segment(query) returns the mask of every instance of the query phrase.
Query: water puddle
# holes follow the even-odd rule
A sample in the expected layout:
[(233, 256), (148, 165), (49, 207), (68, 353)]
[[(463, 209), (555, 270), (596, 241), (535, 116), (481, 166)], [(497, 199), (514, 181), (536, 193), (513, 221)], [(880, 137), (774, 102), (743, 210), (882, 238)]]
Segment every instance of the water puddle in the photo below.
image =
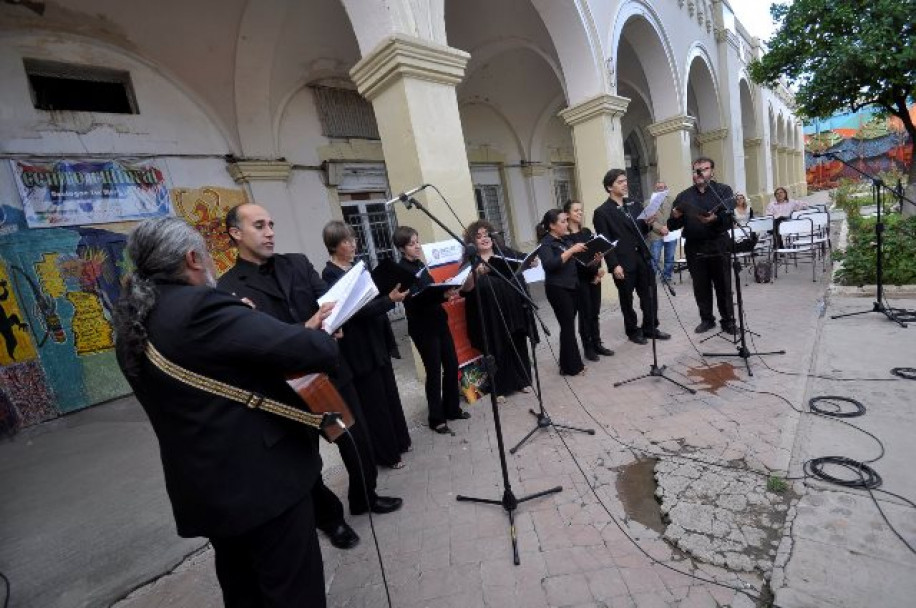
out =
[(662, 519), (660, 506), (655, 497), (656, 483), (654, 476), (654, 470), (658, 459), (642, 459), (615, 469), (618, 474), (616, 482), (616, 490), (627, 517), (663, 535), (666, 526)]
[(739, 379), (735, 372), (735, 366), (724, 362), (711, 366), (688, 368), (687, 375), (691, 377), (697, 378), (699, 383), (707, 386), (698, 387), (702, 390), (713, 394), (717, 394), (719, 389), (725, 386), (728, 381)]

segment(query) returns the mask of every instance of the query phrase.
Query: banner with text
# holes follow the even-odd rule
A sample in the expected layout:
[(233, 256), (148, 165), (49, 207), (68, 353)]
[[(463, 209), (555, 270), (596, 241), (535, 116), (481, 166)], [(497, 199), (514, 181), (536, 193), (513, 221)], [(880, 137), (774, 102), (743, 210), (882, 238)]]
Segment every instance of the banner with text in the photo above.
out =
[(42, 161), (10, 160), (29, 228), (54, 227), (117, 222), (169, 215), (172, 211), (168, 190), (162, 171), (155, 163), (149, 161), (134, 163), (113, 160), (95, 161)]

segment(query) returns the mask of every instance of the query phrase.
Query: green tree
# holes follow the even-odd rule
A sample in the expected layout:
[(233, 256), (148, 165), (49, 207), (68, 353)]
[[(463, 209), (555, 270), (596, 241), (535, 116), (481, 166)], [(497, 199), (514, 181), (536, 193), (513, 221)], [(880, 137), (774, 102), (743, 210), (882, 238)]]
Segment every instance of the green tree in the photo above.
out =
[[(916, 98), (916, 3), (912, 0), (794, 0), (791, 4), (773, 3), (770, 10), (778, 29), (767, 43), (768, 52), (749, 66), (750, 76), (758, 85), (773, 86), (783, 76), (796, 88), (797, 113), (808, 118), (826, 118), (838, 112), (875, 106), (885, 115), (893, 115), (901, 120), (907, 131), (916, 160), (916, 129), (906, 103)], [(916, 162), (912, 162), (909, 173), (910, 190), (916, 186)]]

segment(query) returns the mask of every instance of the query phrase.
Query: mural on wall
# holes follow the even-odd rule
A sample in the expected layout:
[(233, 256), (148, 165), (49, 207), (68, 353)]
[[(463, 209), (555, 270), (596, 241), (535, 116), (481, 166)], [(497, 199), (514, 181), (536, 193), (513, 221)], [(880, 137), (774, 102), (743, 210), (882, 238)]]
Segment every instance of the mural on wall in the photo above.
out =
[(204, 237), (215, 264), (218, 274), (221, 275), (235, 264), (236, 252), (225, 230), (225, 217), (228, 210), (234, 206), (248, 201), (246, 193), (242, 190), (213, 187), (205, 187), (197, 189), (180, 188), (171, 190), (173, 205), (177, 213), (198, 230)]
[(61, 160), (50, 162), (42, 160), (10, 160), (29, 228), (71, 226), (142, 219), (171, 214), (170, 202), (163, 172), (152, 160), (139, 163), (115, 160), (93, 161), (79, 161)]
[[(892, 171), (906, 174), (913, 160), (910, 139), (899, 118), (878, 118), (873, 111), (865, 110), (859, 112), (835, 116), (827, 120), (820, 120), (805, 127), (805, 159), (807, 184), (810, 191), (835, 188), (841, 179), (861, 180), (862, 176), (834, 158), (826, 157), (815, 158), (813, 154), (817, 152), (832, 152), (839, 158), (856, 166), (862, 171), (872, 175)], [(910, 107), (910, 113), (916, 121), (916, 104)]]
[[(114, 353), (113, 309), (119, 297), (122, 279), (133, 267), (126, 253), (126, 234), (137, 224), (129, 222), (90, 226), (82, 225), (30, 228), (26, 209), (0, 204), (0, 394), (0, 432), (7, 433), (129, 393), (131, 389), (120, 372)], [(167, 195), (179, 215), (203, 234), (220, 274), (235, 264), (235, 251), (224, 229), (225, 214), (230, 207), (248, 201), (244, 190), (204, 187), (196, 189), (173, 189)], [(101, 209), (91, 205), (78, 208), (77, 213), (92, 212), (96, 220), (109, 212), (95, 214)]]
[[(0, 290), (3, 315), (0, 319), (0, 329), (8, 325), (10, 330), (0, 332), (4, 345), (0, 358), (0, 430), (10, 432), (67, 412), (76, 410), (129, 393), (129, 387), (118, 369), (114, 354), (113, 305), (119, 295), (121, 278), (125, 269), (125, 235), (106, 228), (73, 227), (32, 230), (27, 228), (23, 211), (9, 206), (3, 206), (4, 223), (16, 224), (17, 230), (0, 231), (0, 278), (5, 284)], [(13, 343), (6, 336), (10, 331), (15, 342), (10, 355), (5, 349)], [(130, 226), (116, 225), (119, 230)]]

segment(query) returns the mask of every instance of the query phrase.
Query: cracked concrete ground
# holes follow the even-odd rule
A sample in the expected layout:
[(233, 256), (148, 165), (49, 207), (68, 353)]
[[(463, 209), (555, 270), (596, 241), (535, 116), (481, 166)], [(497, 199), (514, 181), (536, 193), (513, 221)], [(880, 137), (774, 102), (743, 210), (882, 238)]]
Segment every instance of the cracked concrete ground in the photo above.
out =
[[(778, 495), (765, 491), (768, 476), (800, 477), (802, 462), (815, 455), (840, 454), (867, 461), (881, 453), (874, 440), (845, 425), (801, 414), (779, 398), (747, 390), (782, 394), (797, 410), (815, 394), (845, 394), (861, 399), (870, 409), (856, 424), (882, 438), (885, 455), (873, 465), (884, 478), (884, 488), (916, 500), (916, 479), (912, 476), (915, 382), (841, 382), (781, 374), (774, 370), (851, 377), (888, 377), (887, 369), (916, 362), (916, 349), (906, 333), (877, 314), (842, 320), (823, 318), (826, 278), (812, 284), (808, 267), (800, 267), (771, 284), (745, 286), (749, 328), (760, 334), (749, 346), (754, 350), (787, 349), (787, 355), (750, 360), (753, 378), (737, 358), (702, 357), (693, 347), (696, 314), (686, 273), (676, 299), (662, 301), (659, 318), (674, 339), (659, 343), (659, 359), (674, 380), (703, 389), (694, 395), (655, 377), (613, 388), (613, 382), (648, 373), (652, 350), (624, 341), (618, 311), (602, 312), (602, 335), (617, 354), (591, 365), (585, 377), (561, 378), (547, 348), (539, 349), (545, 406), (556, 422), (597, 429), (597, 435), (541, 430), (507, 462), (509, 482), (519, 497), (561, 484), (564, 491), (522, 503), (515, 514), (521, 566), (512, 565), (508, 518), (500, 507), (455, 501), (458, 494), (500, 499), (503, 486), (489, 401), (471, 405), (472, 419), (455, 423), (456, 436), (441, 436), (417, 426), (405, 469), (380, 472), (380, 491), (405, 497), (403, 510), (374, 520), (394, 607), (480, 606), (749, 607), (771, 586), (778, 606), (910, 606), (916, 591), (916, 559), (890, 531), (868, 494), (812, 481), (790, 481), (791, 494)], [(115, 606), (126, 608), (222, 605), (209, 550), (200, 542), (176, 538), (161, 483), (155, 444), (135, 403), (125, 401), (79, 414), (0, 444), (0, 478), (11, 495), (0, 504), (0, 568), (13, 582), (12, 607)], [(356, 549), (339, 552), (322, 539), (329, 606), (385, 606), (385, 593), (367, 516), (348, 518), (363, 540)], [(622, 469), (645, 457), (655, 458), (660, 498), (672, 525), (662, 535), (626, 510), (616, 483)], [(513, 446), (533, 426), (533, 396), (515, 395), (499, 408), (506, 445)], [(890, 521), (911, 544), (916, 544), (916, 511), (891, 496), (875, 494)], [(722, 361), (734, 364), (736, 378), (714, 391), (691, 372)], [(828, 298), (826, 313), (869, 308), (870, 299)], [(717, 336), (699, 348), (734, 353), (733, 344)], [(339, 491), (346, 483), (337, 472), (329, 481)], [(95, 464), (89, 475), (73, 453)], [(544, 321), (556, 326), (548, 307), (544, 306)], [(914, 299), (896, 304), (916, 308)], [(411, 388), (406, 399), (420, 398)]]

